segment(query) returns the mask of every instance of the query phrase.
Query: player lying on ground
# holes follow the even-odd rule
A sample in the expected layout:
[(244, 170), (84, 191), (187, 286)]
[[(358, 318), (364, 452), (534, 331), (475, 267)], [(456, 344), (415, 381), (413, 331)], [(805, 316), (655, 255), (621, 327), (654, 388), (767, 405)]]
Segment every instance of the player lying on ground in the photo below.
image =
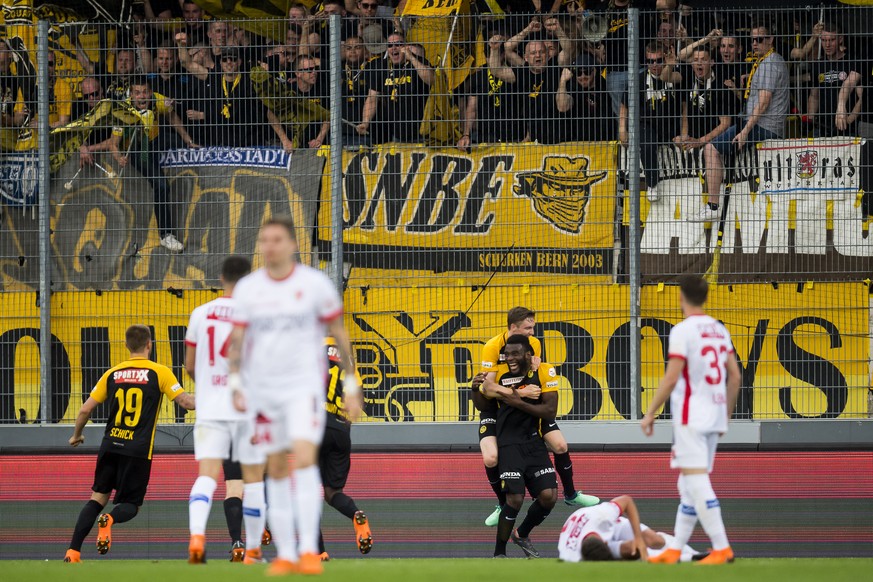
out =
[[(532, 529), (542, 523), (554, 507), (557, 496), (557, 483), (547, 448), (538, 432), (539, 420), (543, 418), (554, 418), (557, 410), (558, 381), (554, 367), (542, 362), (536, 372), (532, 368), (533, 350), (527, 336), (518, 334), (508, 338), (504, 347), (505, 362), (497, 367), (493, 381), (490, 373), (480, 388), (483, 395), (497, 400), (496, 433), (501, 484), (506, 501), (501, 510), (494, 553), (494, 557), (506, 557), (506, 546), (510, 538), (529, 557), (541, 557), (529, 538)], [(524, 500), (525, 488), (534, 499), (521, 525), (515, 528), (516, 519)]]
[(730, 547), (722, 518), (719, 500), (713, 490), (709, 476), (713, 469), (718, 440), (728, 429), (729, 418), (735, 407), (739, 391), (740, 373), (730, 335), (725, 326), (704, 312), (703, 306), (707, 298), (708, 285), (702, 277), (685, 275), (680, 281), (680, 303), (685, 319), (674, 327), (670, 332), (667, 369), (640, 425), (645, 435), (652, 436), (656, 415), (669, 397), (671, 401), (673, 436), (671, 467), (680, 470), (678, 485), (680, 500), (674, 532), (675, 538), (666, 551), (650, 560), (659, 563), (675, 563), (680, 560), (682, 548), (686, 545), (699, 519), (714, 548), (700, 564), (721, 564), (733, 561), (734, 555)]
[[(366, 513), (359, 510), (354, 500), (344, 493), (344, 489), (350, 469), (350, 456), (351, 448), (350, 427), (352, 420), (345, 408), (344, 374), (340, 365), (340, 358), (336, 342), (331, 336), (326, 339), (328, 367), (327, 391), (325, 405), (327, 416), (324, 439), (319, 451), (319, 466), (324, 492), (324, 500), (340, 513), (351, 520), (354, 526), (356, 543), (360, 552), (365, 555), (370, 552), (373, 542)], [(329, 560), (329, 556), (324, 545), (323, 535), (319, 534), (319, 550), (323, 561)], [(357, 385), (361, 384), (360, 377), (356, 375)]]
[[(250, 272), (251, 265), (247, 258), (232, 256), (224, 260), (220, 277), (224, 295), (197, 308), (192, 312), (186, 334), (186, 370), (195, 380), (198, 413), (194, 429), (195, 457), (199, 465), (199, 475), (192, 487), (189, 499), (189, 563), (197, 564), (206, 562), (206, 527), (219, 475), (223, 465), (232, 455), (232, 463), (225, 467), (225, 476), (236, 477), (234, 485), (243, 498), (240, 503), (246, 530), (246, 546), (235, 542), (230, 561), (254, 563), (262, 559), (260, 545), (266, 512), (263, 478), (265, 456), (252, 442), (254, 426), (251, 414), (237, 411), (234, 407), (228, 381), (227, 347), (233, 327), (233, 316), (236, 305), (233, 294), (237, 282)], [(235, 474), (238, 460), (242, 460), (240, 472)]]
[[(129, 358), (106, 372), (100, 379), (79, 411), (69, 444), (75, 448), (85, 442), (83, 431), (92, 413), (99, 404), (109, 400), (108, 417), (97, 460), (91, 498), (81, 510), (64, 562), (81, 562), (81, 546), (93, 527), (95, 518), (98, 522), (97, 551), (105, 555), (111, 547), (111, 528), (113, 524), (126, 522), (134, 518), (143, 502), (149, 482), (156, 424), (164, 394), (170, 400), (187, 410), (194, 410), (194, 397), (185, 392), (170, 369), (148, 359), (152, 349), (151, 329), (143, 325), (132, 325), (125, 332), (125, 344), (130, 353)], [(110, 513), (99, 515), (115, 489), (114, 507)]]
[[(230, 374), (228, 379), (237, 411), (251, 410), (255, 417), (255, 439), (260, 450), (267, 455), (267, 490), (270, 527), (278, 556), (268, 571), (273, 575), (296, 573), (315, 574), (323, 571), (318, 546), (322, 501), (320, 474), (317, 467), (318, 451), (325, 431), (326, 413), (324, 406), (326, 370), (324, 341), (328, 331), (336, 340), (345, 376), (346, 411), (354, 419), (361, 411), (361, 392), (355, 380), (355, 368), (348, 336), (342, 317), (342, 299), (333, 284), (322, 272), (297, 262), (296, 226), (290, 217), (274, 217), (264, 222), (259, 232), (258, 243), (265, 267), (240, 280), (235, 289), (234, 327), (228, 352)], [(294, 492), (292, 496), (288, 455), (294, 453)]]
[[(641, 543), (649, 557), (660, 555), (673, 540), (673, 536), (652, 530), (640, 522), (639, 513), (631, 496), (620, 496), (607, 503), (578, 510), (567, 519), (561, 531), (558, 546), (560, 560), (569, 562), (623, 560), (638, 560), (646, 556), (640, 552)], [(686, 545), (682, 552), (682, 561), (691, 561), (701, 555), (692, 548)]]
[[(488, 481), (494, 491), (498, 501), (495, 511), (486, 518), (485, 524), (490, 527), (498, 525), (501, 508), (505, 502), (505, 496), (501, 489), (498, 466), (498, 447), (495, 434), (497, 405), (495, 401), (481, 398), (478, 394), (478, 388), (486, 376), (490, 375), (493, 381), (495, 371), (500, 364), (504, 362), (504, 347), (509, 336), (518, 334), (528, 337), (533, 351), (532, 368), (535, 372), (540, 365), (541, 345), (538, 339), (534, 336), (536, 312), (521, 306), (510, 309), (507, 315), (507, 331), (492, 338), (483, 347), (480, 373), (474, 380), (472, 387), (474, 404), (480, 412), (479, 442)], [(600, 498), (584, 494), (575, 488), (572, 463), (567, 443), (554, 418), (539, 420), (539, 432), (554, 456), (554, 465), (562, 483), (565, 504), (585, 507), (598, 504)]]

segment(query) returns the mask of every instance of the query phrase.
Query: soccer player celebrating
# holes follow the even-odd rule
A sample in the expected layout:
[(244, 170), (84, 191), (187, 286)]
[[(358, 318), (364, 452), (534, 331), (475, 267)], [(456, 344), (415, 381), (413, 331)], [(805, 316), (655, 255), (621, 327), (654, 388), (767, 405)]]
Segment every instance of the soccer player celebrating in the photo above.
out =
[[(369, 553), (372, 548), (372, 538), (366, 514), (358, 509), (354, 500), (344, 493), (344, 488), (349, 474), (351, 445), (350, 430), (351, 419), (345, 408), (344, 373), (340, 365), (340, 358), (335, 339), (329, 336), (326, 340), (328, 363), (328, 381), (325, 405), (327, 420), (325, 434), (319, 453), (318, 463), (324, 491), (324, 498), (327, 503), (353, 522), (358, 549), (363, 554)], [(323, 536), (319, 538), (319, 550), (323, 561), (329, 560), (329, 556), (324, 545)], [(356, 375), (356, 383), (360, 386), (360, 378)]]
[[(242, 279), (235, 288), (234, 328), (230, 340), (228, 386), (232, 389), (235, 407), (241, 411), (251, 409), (255, 415), (255, 439), (267, 455), (267, 496), (269, 500), (268, 517), (278, 556), (268, 571), (274, 575), (298, 572), (306, 574), (319, 574), (323, 568), (317, 549), (322, 504), (320, 476), (317, 465), (318, 451), (325, 429), (325, 379), (327, 375), (324, 342), (327, 330), (335, 338), (345, 376), (344, 390), (346, 411), (353, 420), (360, 413), (362, 396), (356, 378), (348, 335), (342, 320), (342, 301), (331, 281), (316, 269), (298, 263), (295, 227), (290, 218), (274, 217), (264, 222), (257, 238), (265, 266)], [(293, 451), (295, 493), (292, 497), (288, 454)]]
[[(132, 325), (126, 331), (124, 340), (131, 357), (104, 373), (79, 411), (69, 445), (76, 447), (85, 442), (83, 431), (94, 409), (102, 402), (110, 400), (109, 414), (97, 460), (91, 498), (80, 512), (64, 562), (81, 562), (81, 545), (93, 527), (96, 518), (98, 524), (97, 549), (100, 554), (106, 554), (111, 546), (111, 528), (113, 524), (126, 522), (134, 518), (143, 502), (149, 481), (156, 423), (163, 395), (186, 410), (194, 410), (194, 397), (184, 391), (170, 369), (148, 359), (152, 348), (151, 332), (145, 325)], [(115, 490), (114, 507), (110, 513), (99, 514), (107, 504), (112, 490)]]
[(676, 564), (699, 519), (712, 543), (712, 552), (700, 564), (720, 564), (733, 561), (734, 555), (729, 545), (722, 519), (720, 505), (709, 479), (713, 466), (719, 437), (727, 431), (730, 412), (734, 410), (739, 390), (740, 374), (730, 336), (724, 325), (705, 313), (703, 307), (707, 297), (708, 284), (699, 276), (684, 276), (680, 282), (680, 303), (685, 319), (673, 328), (669, 337), (668, 361), (665, 373), (641, 423), (644, 434), (651, 437), (656, 414), (669, 397), (673, 421), (673, 441), (671, 467), (680, 470), (678, 485), (680, 504), (677, 512), (673, 543), (668, 550), (650, 561)]
[[(508, 338), (504, 347), (505, 362), (496, 367), (494, 380), (489, 373), (479, 390), (487, 397), (497, 399), (496, 434), (498, 449), (499, 476), (506, 501), (501, 510), (494, 553), (495, 557), (506, 557), (506, 546), (510, 536), (528, 557), (541, 557), (529, 539), (530, 531), (545, 520), (555, 505), (557, 494), (557, 482), (547, 449), (539, 433), (539, 420), (553, 418), (557, 412), (558, 382), (554, 367), (542, 362), (535, 371), (532, 365), (534, 352), (527, 335), (515, 334)], [(534, 499), (523, 522), (517, 529), (513, 529), (524, 499), (525, 487)]]
[[(485, 524), (490, 527), (498, 525), (501, 508), (506, 501), (501, 489), (498, 467), (498, 446), (495, 434), (497, 402), (477, 397), (478, 387), (485, 377), (481, 375), (473, 383), (473, 401), (480, 411), (479, 443), (488, 480), (498, 499), (498, 504), (494, 512), (486, 519)], [(518, 334), (528, 337), (533, 350), (532, 367), (535, 371), (540, 364), (541, 344), (534, 335), (535, 323), (535, 312), (525, 307), (512, 307), (507, 316), (508, 330), (492, 338), (485, 344), (482, 353), (481, 374), (490, 375), (494, 380), (493, 373), (504, 360), (503, 349), (509, 337)], [(566, 440), (558, 427), (556, 420), (552, 418), (540, 420), (539, 428), (540, 434), (554, 455), (554, 464), (563, 485), (565, 504), (585, 507), (595, 505), (600, 502), (599, 498), (577, 491), (574, 484), (572, 463)]]
[[(189, 564), (205, 563), (206, 547), (205, 532), (219, 473), (233, 451), (233, 461), (241, 460), (241, 474), (237, 473), (236, 462), (224, 466), (225, 479), (229, 479), (234, 488), (242, 478), (242, 511), (246, 532), (246, 545), (234, 544), (231, 561), (259, 561), (261, 557), (260, 542), (265, 520), (266, 508), (263, 482), (264, 454), (251, 443), (254, 432), (253, 419), (249, 413), (239, 412), (234, 408), (228, 382), (227, 344), (234, 325), (235, 302), (232, 296), (236, 283), (251, 271), (251, 263), (243, 257), (231, 256), (224, 260), (220, 277), (224, 295), (197, 308), (192, 312), (186, 334), (186, 370), (196, 380), (197, 417), (194, 430), (195, 457), (199, 464), (199, 475), (192, 487), (189, 499)], [(235, 525), (238, 542), (239, 526)], [(229, 526), (233, 529), (234, 525), (229, 518)]]

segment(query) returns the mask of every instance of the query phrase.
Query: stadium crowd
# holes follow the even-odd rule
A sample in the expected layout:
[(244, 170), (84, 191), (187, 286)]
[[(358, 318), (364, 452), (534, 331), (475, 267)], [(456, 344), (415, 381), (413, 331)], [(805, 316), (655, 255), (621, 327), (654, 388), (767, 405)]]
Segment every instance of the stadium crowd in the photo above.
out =
[[(131, 128), (97, 127), (80, 150), (82, 163), (93, 163), (94, 152), (107, 151), (123, 166), (131, 149), (143, 151), (136, 164), (158, 192), (166, 190), (158, 164), (159, 153), (174, 148), (209, 146), (232, 147), (274, 146), (289, 151), (328, 145), (330, 81), (327, 16), (341, 15), (342, 138), (346, 148), (400, 142), (457, 147), (465, 152), (474, 144), (500, 142), (628, 141), (628, 7), (641, 7), (639, 88), (641, 156), (649, 201), (658, 201), (657, 147), (670, 142), (683, 149), (702, 149), (711, 203), (694, 220), (709, 221), (716, 217), (727, 159), (738, 147), (772, 137), (873, 136), (869, 89), (871, 69), (864, 12), (835, 7), (820, 10), (727, 11), (714, 9), (704, 0), (591, 0), (585, 1), (471, 2), (478, 15), (470, 32), (454, 23), (451, 42), (472, 57), (451, 84), (439, 82), (440, 61), (451, 52), (441, 35), (427, 36), (437, 48), (406, 40), (423, 38), (414, 18), (401, 17), (405, 2), (378, 0), (324, 0), (315, 4), (292, 2), (287, 20), (260, 24), (285, 30), (284, 38), (251, 32), (260, 28), (210, 17), (194, 0), (146, 0), (132, 27), (117, 27), (113, 46), (106, 46), (95, 61), (73, 37), (84, 79), (72, 85), (52, 71), (50, 125), (55, 128), (83, 118), (104, 98), (126, 105), (143, 129), (135, 145)], [(27, 79), (14, 47), (0, 41), (0, 123), (10, 128), (36, 124), (33, 79)], [(434, 116), (428, 100), (441, 96), (455, 115)], [(181, 251), (181, 242), (167, 239), (166, 248)], [(163, 224), (162, 239), (173, 232), (172, 224)], [(498, 5), (506, 14), (493, 14)]]

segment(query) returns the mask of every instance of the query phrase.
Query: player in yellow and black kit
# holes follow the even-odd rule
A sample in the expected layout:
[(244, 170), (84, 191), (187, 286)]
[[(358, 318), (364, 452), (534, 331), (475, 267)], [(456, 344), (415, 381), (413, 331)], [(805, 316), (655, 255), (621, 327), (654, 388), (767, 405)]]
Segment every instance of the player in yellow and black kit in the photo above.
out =
[[(340, 365), (340, 357), (335, 341), (331, 336), (325, 340), (329, 365), (327, 391), (325, 406), (327, 413), (326, 429), (319, 453), (319, 465), (325, 501), (353, 522), (356, 540), (359, 550), (363, 555), (369, 553), (372, 547), (372, 537), (367, 517), (364, 512), (358, 509), (353, 499), (343, 492), (350, 469), (350, 457), (351, 447), (350, 430), (351, 420), (344, 406), (343, 378), (344, 374)], [(324, 545), (323, 536), (320, 536), (319, 543), (322, 560), (330, 559)]]
[[(532, 369), (537, 370), (540, 363), (541, 345), (538, 339), (534, 336), (535, 323), (535, 312), (528, 308), (518, 306), (509, 310), (507, 317), (507, 330), (489, 340), (483, 348), (480, 372), (472, 383), (474, 404), (480, 411), (479, 442), (488, 481), (498, 499), (498, 505), (494, 512), (486, 519), (485, 524), (490, 527), (497, 526), (501, 508), (505, 501), (501, 488), (498, 473), (498, 454), (495, 436), (496, 416), (496, 403), (479, 397), (478, 388), (485, 377), (494, 373), (499, 365), (504, 362), (503, 348), (511, 335), (518, 334), (528, 337), (533, 350)], [(568, 505), (573, 505), (585, 507), (596, 505), (600, 501), (598, 497), (584, 494), (576, 489), (573, 476), (573, 468), (567, 442), (554, 418), (540, 420), (540, 434), (554, 455), (554, 463), (563, 487), (564, 501)]]
[[(122, 523), (134, 518), (143, 502), (150, 476), (151, 463), (157, 419), (164, 396), (187, 410), (193, 410), (195, 405), (193, 396), (185, 392), (170, 369), (148, 359), (153, 347), (149, 328), (143, 325), (132, 325), (125, 331), (126, 346), (130, 352), (130, 358), (107, 371), (100, 379), (79, 411), (70, 445), (76, 447), (84, 442), (83, 430), (95, 408), (106, 399), (110, 401), (109, 415), (97, 460), (91, 498), (80, 512), (69, 548), (64, 558), (64, 562), (81, 562), (81, 545), (90, 532), (96, 518), (99, 526), (97, 549), (100, 554), (107, 553), (111, 545), (111, 526), (115, 523)], [(110, 513), (99, 515), (108, 501), (113, 488), (116, 493), (114, 500), (115, 507)]]
[[(557, 481), (548, 451), (539, 433), (540, 419), (554, 418), (557, 411), (559, 381), (554, 367), (542, 362), (535, 371), (532, 366), (533, 350), (528, 336), (518, 334), (509, 336), (504, 347), (505, 362), (497, 367), (494, 379), (489, 375), (479, 389), (486, 398), (496, 399), (498, 404), (496, 430), (499, 453), (499, 476), (506, 501), (502, 508), (499, 521), (494, 557), (506, 557), (506, 544), (510, 538), (530, 557), (541, 557), (528, 538), (531, 530), (542, 523), (554, 507), (557, 497)], [(524, 499), (525, 487), (534, 499), (521, 525), (513, 529)]]

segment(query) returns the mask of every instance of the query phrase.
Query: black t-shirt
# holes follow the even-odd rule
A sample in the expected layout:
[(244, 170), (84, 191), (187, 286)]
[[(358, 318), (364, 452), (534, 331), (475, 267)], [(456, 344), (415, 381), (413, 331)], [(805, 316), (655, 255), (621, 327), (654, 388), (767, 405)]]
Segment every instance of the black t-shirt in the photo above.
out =
[[(863, 72), (859, 63), (845, 57), (837, 61), (823, 60), (810, 63), (812, 87), (818, 89), (819, 100), (816, 121), (818, 125), (831, 128), (835, 127), (835, 116), (839, 99), (839, 94), (843, 83), (853, 71), (859, 73)], [(856, 102), (856, 94), (853, 90), (848, 99), (846, 109), (847, 113), (851, 112)], [(865, 88), (865, 93), (869, 90)]]
[(170, 73), (169, 78), (165, 79), (158, 73), (149, 74), (148, 77), (152, 91), (173, 100), (175, 111), (183, 117), (192, 99), (194, 91), (194, 86), (193, 77), (177, 69)]
[(708, 79), (697, 79), (692, 74), (687, 83), (684, 83), (683, 95), (688, 108), (688, 120), (689, 136), (699, 138), (707, 134), (716, 128), (720, 122), (719, 118), (725, 116), (730, 117), (732, 104), (735, 99), (732, 93), (723, 86), (723, 81), (713, 72)]
[[(363, 108), (369, 91), (368, 78), (368, 67), (374, 62), (371, 60), (354, 67), (347, 65), (343, 68), (342, 103), (343, 119), (355, 125), (359, 124), (362, 120)], [(343, 122), (343, 132), (349, 134), (356, 134), (354, 129)]]
[(20, 87), (18, 76), (11, 73), (0, 74), (0, 114), (12, 116), (14, 112), (14, 108), (17, 100)]
[(518, 106), (518, 100), (510, 85), (493, 76), (487, 67), (478, 71), (469, 77), (466, 93), (477, 98), (477, 121), (475, 126), (477, 131), (478, 141), (482, 143), (511, 142), (522, 141), (525, 131), (523, 124), (517, 122), (521, 118)]
[(206, 103), (207, 145), (229, 147), (250, 147), (263, 145), (266, 113), (262, 102), (254, 91), (247, 73), (241, 73), (238, 84), (231, 81), (224, 81), (222, 73), (213, 73), (210, 83), (211, 97)]
[(394, 140), (404, 142), (417, 142), (421, 140), (419, 130), (429, 93), (429, 86), (424, 82), (411, 64), (406, 63), (398, 67), (374, 67), (370, 73), (368, 83), (369, 89), (380, 92), (378, 118), (374, 134), (374, 143), (380, 143)]
[(616, 139), (618, 122), (613, 112), (611, 99), (606, 87), (605, 82), (601, 76), (597, 75), (594, 86), (589, 89), (584, 88), (574, 79), (569, 82), (567, 90), (573, 101), (571, 109), (567, 112), (560, 115), (559, 122), (564, 129), (563, 136), (563, 141), (608, 141)]
[[(640, 102), (640, 118), (642, 122), (659, 129), (663, 139), (671, 138), (678, 134), (681, 118), (681, 84), (668, 84), (653, 76), (647, 70), (639, 74)], [(624, 100), (626, 104), (627, 97), (625, 95)]]
[[(712, 66), (719, 80), (719, 90), (723, 89), (728, 99), (724, 100), (729, 115), (734, 116), (738, 115), (743, 112), (744, 102), (742, 95), (745, 88), (743, 80), (743, 77), (749, 74), (750, 66), (747, 62), (740, 62), (736, 63), (716, 63)], [(735, 89), (738, 89), (740, 93), (739, 97), (731, 89), (724, 84), (726, 80), (732, 81)]]
[[(330, 107), (330, 101), (328, 83), (323, 83), (321, 75), (325, 75), (325, 72), (320, 72), (318, 80), (308, 91), (304, 92), (297, 87), (295, 99), (300, 99), (305, 100), (307, 104), (321, 107), (329, 111)], [(319, 135), (323, 122), (319, 121), (312, 121), (304, 126), (299, 124), (299, 136), (297, 136), (297, 140), (298, 147), (305, 148), (309, 147), (309, 142)], [(324, 144), (328, 143), (329, 134), (324, 138)], [(305, 111), (306, 109), (302, 107), (301, 110)]]
[(511, 89), (517, 97), (519, 110), (525, 114), (520, 119), (526, 119), (531, 141), (537, 141), (541, 143), (554, 143), (559, 140), (561, 131), (556, 118), (557, 114), (555, 100), (562, 67), (547, 65), (539, 73), (535, 73), (527, 66), (513, 68), (516, 80)]

